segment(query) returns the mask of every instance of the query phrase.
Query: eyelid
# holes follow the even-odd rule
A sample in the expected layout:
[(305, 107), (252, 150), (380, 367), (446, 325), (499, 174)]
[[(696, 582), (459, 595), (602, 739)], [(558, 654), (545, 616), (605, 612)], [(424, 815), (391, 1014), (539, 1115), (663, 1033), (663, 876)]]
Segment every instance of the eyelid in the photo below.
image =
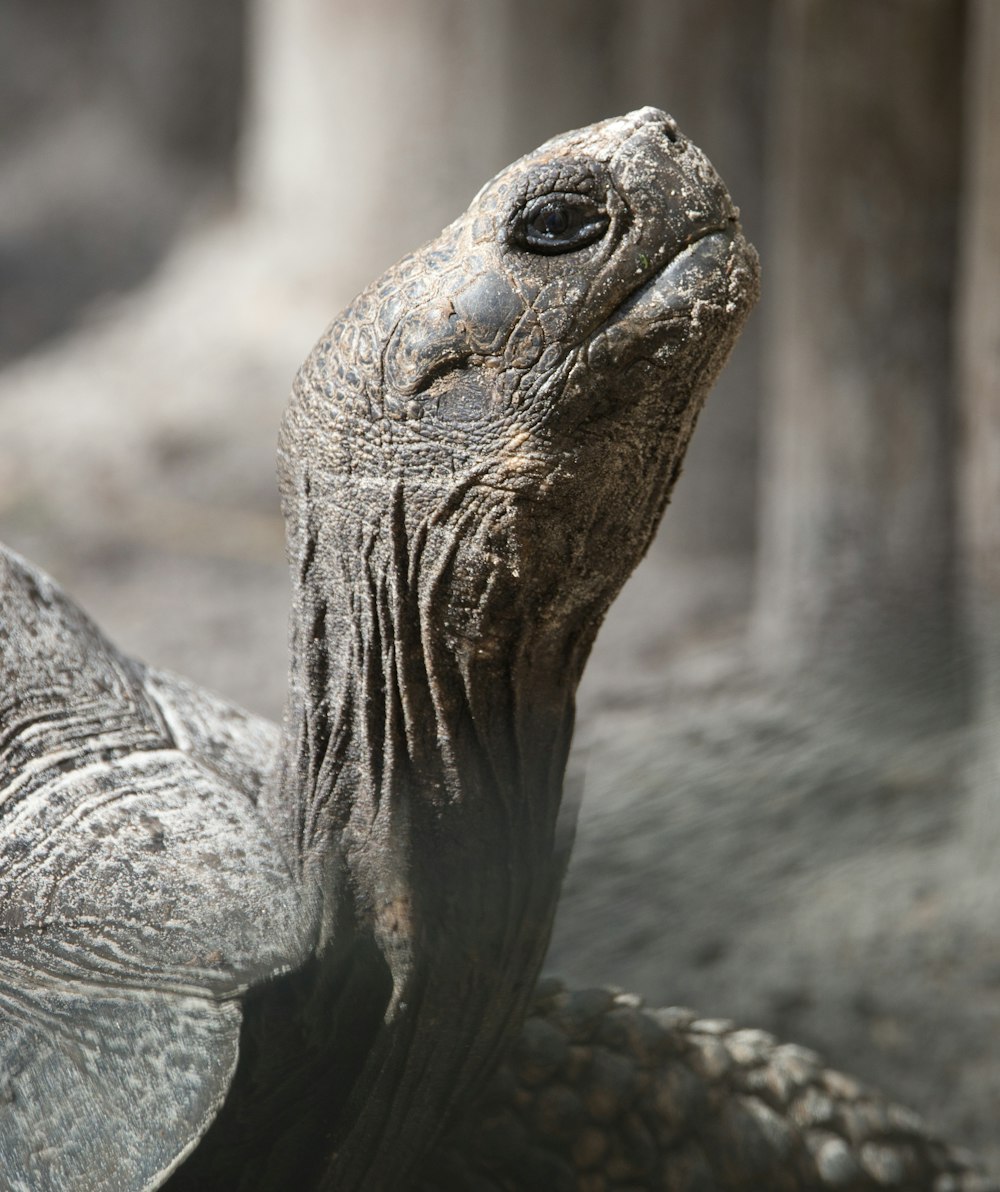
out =
[(557, 203), (563, 202), (580, 209), (589, 207), (598, 213), (601, 209), (600, 205), (594, 197), (587, 193), (571, 191), (554, 191), (536, 196), (525, 203), (521, 217), (527, 220), (534, 217), (548, 206)]
[[(515, 217), (513, 240), (520, 248), (541, 255), (562, 255), (586, 247), (602, 238), (610, 225), (610, 214), (591, 194), (572, 191), (554, 190), (534, 197), (526, 202)], [(576, 215), (576, 224), (564, 234), (547, 237), (532, 226), (546, 211), (558, 206), (566, 207)]]

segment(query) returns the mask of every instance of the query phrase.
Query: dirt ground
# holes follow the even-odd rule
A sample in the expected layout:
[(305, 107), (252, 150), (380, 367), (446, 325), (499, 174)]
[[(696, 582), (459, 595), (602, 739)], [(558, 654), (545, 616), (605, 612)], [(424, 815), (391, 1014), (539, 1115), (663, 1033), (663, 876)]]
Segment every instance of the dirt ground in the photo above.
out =
[[(611, 612), (583, 684), (572, 787), (584, 789), (578, 836), (548, 966), (577, 984), (614, 983), (662, 1004), (689, 1004), (818, 1048), (834, 1064), (873, 1081), (1000, 1166), (1000, 941), (995, 930), (996, 875), (976, 870), (961, 821), (971, 737), (944, 675), (932, 673), (903, 698), (861, 668), (844, 682), (764, 671), (746, 643), (751, 577), (748, 563), (680, 556), (659, 542)], [(286, 582), (273, 477), (273, 442), (293, 368), (347, 294), (332, 294), (302, 267), (289, 278), (246, 226), (226, 224), (187, 244), (145, 290), (94, 314), (78, 332), (0, 373), (0, 537), (54, 573), (122, 646), (152, 663), (179, 670), (267, 715), (280, 716), (285, 673)]]

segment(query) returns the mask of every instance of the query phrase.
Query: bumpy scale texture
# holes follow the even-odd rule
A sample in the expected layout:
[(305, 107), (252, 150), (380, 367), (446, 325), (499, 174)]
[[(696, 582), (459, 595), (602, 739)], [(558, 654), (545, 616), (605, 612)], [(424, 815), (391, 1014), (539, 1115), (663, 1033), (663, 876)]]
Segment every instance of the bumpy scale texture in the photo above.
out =
[(936, 1139), (919, 1117), (842, 1073), (824, 1067), (815, 1051), (779, 1042), (766, 1031), (738, 1028), (731, 1021), (701, 1019), (688, 1008), (646, 1009), (636, 996), (599, 989), (569, 991), (553, 978), (540, 981), (531, 1012), (477, 1113), (430, 1163), (420, 1192), (765, 1192), (999, 1192), (1000, 1184), (987, 1176), (972, 1156)]

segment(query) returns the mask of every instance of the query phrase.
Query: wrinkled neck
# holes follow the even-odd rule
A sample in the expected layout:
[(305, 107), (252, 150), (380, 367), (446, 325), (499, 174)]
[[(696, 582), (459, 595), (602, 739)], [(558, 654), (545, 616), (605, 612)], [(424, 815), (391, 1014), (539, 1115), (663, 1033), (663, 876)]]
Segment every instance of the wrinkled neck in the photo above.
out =
[(486, 551), (491, 519), (482, 509), (405, 493), (399, 485), (382, 491), (384, 506), (368, 501), (362, 514), (318, 502), (301, 520), (294, 558), (293, 669), (281, 794), (289, 850), (320, 905), (319, 948), (341, 957), (359, 954), (352, 941), (373, 940), (391, 977), (392, 993), (345, 1110), (351, 1128), (333, 1167), (336, 1187), (389, 1187), (404, 1162), (411, 1162), (493, 1062), (509, 1022), (521, 1014), (546, 949), (571, 831), (559, 823), (560, 794), (573, 725), (574, 691), (590, 640), (559, 620), (531, 614), (516, 573)]
[[(480, 508), (449, 509), (449, 501), (412, 497), (399, 484), (382, 486), (383, 508), (370, 499), (361, 516), (342, 507), (309, 510), (294, 565), (293, 662), (284, 784), (293, 808), (291, 847), (303, 870), (326, 867), (331, 853), (348, 857), (398, 844), (397, 831), (442, 823), (445, 816), (482, 817), (484, 831), (540, 831), (544, 839), (555, 815), (572, 728), (574, 692), (589, 641), (563, 621), (538, 615), (538, 604), (521, 586), (517, 568), (489, 555), (490, 519)], [(392, 856), (392, 863), (410, 868), (420, 858)]]

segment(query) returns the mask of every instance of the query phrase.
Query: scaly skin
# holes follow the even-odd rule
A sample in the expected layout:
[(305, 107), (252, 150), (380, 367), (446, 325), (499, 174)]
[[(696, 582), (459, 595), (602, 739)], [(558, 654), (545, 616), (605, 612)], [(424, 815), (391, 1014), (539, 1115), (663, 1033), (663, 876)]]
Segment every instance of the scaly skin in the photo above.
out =
[(919, 1117), (849, 1077), (825, 1067), (812, 1050), (777, 1042), (767, 1031), (739, 1029), (730, 1021), (701, 1019), (686, 1009), (648, 1010), (633, 996), (598, 989), (570, 992), (551, 979), (540, 982), (532, 1011), (476, 1115), (431, 1159), (418, 1192), (718, 1192), (885, 1192), (998, 1192), (1000, 1187), (969, 1154), (950, 1147), (931, 1133)]

